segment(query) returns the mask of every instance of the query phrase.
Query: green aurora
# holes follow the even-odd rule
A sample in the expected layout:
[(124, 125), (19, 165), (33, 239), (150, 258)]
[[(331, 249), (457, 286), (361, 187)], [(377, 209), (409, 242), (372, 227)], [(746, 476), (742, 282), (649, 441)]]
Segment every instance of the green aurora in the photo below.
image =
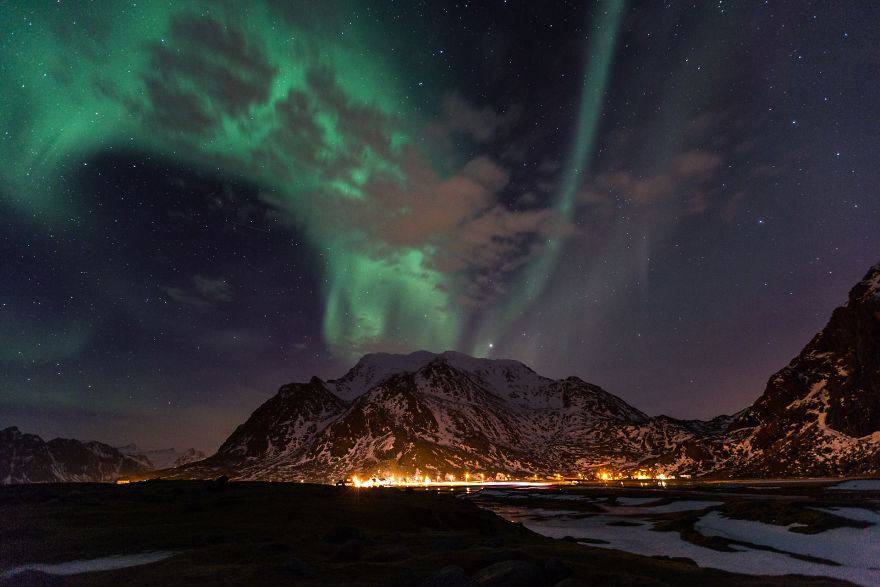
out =
[[(626, 3), (620, 0), (613, 0), (605, 4), (606, 10), (602, 13), (596, 26), (596, 33), (587, 50), (586, 69), (583, 76), (581, 100), (570, 158), (566, 163), (564, 171), (555, 199), (555, 206), (560, 224), (574, 222), (576, 194), (589, 176), (602, 109), (614, 58), (614, 49)], [(504, 310), (502, 324), (493, 323), (484, 325), (483, 339), (491, 338), (491, 331), (506, 333), (534, 304), (540, 303), (541, 295), (554, 272), (563, 248), (563, 239), (557, 235), (547, 240), (546, 254), (536, 259), (522, 276)], [(480, 345), (470, 351), (477, 357), (486, 350)], [(557, 340), (568, 342), (568, 332)], [(562, 329), (566, 322), (560, 321)]]
[(325, 258), (325, 300), (324, 333), (328, 346), (347, 357), (397, 341), (405, 347), (443, 349), (456, 347), (465, 318), (453, 309), (455, 293), (449, 276), (429, 266), (430, 245), (390, 247), (352, 222), (337, 223), (343, 209), (370, 215), (393, 213), (370, 201), (368, 186), (391, 182), (404, 191), (411, 180), (400, 166), (405, 158), (426, 158), (411, 145), (418, 123), (398, 82), (404, 76), (390, 54), (363, 48), (388, 46), (379, 32), (357, 22), (331, 34), (326, 23), (251, 5), (235, 8), (219, 4), (208, 12), (188, 3), (127, 5), (92, 3), (86, 12), (77, 4), (60, 4), (47, 11), (31, 11), (24, 3), (11, 6), (2, 48), (3, 90), (2, 128), (6, 129), (0, 148), (6, 197), (23, 222), (45, 220), (58, 224), (87, 213), (59, 180), (87, 163), (88, 155), (104, 149), (135, 149), (174, 157), (196, 167), (215, 168), (264, 186), (272, 204), (309, 233), (313, 246)]

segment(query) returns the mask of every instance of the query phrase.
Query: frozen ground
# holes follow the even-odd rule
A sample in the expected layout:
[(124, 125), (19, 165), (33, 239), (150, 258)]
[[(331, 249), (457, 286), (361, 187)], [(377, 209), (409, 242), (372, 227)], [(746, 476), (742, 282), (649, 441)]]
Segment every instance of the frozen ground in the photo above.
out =
[(0, 579), (4, 580), (25, 571), (33, 570), (55, 575), (71, 575), (88, 572), (110, 570), (148, 564), (169, 558), (176, 553), (168, 551), (158, 551), (129, 555), (114, 555), (95, 559), (79, 560), (53, 564), (29, 564), (9, 569), (0, 575)]
[(843, 482), (828, 488), (830, 490), (857, 490), (880, 491), (880, 479), (862, 479), (858, 480), (852, 480)]
[[(864, 528), (833, 528), (817, 534), (802, 534), (789, 531), (789, 527), (766, 524), (759, 522), (724, 518), (716, 511), (706, 514), (693, 527), (705, 536), (719, 536), (775, 548), (788, 552), (831, 560), (841, 566), (818, 565), (804, 561), (797, 562), (818, 567), (819, 571), (796, 571), (811, 574), (829, 575), (868, 585), (880, 585), (880, 527), (876, 523), (880, 517), (874, 512), (858, 508), (840, 508), (833, 511), (836, 515), (858, 520), (873, 521), (874, 525)], [(784, 571), (789, 560), (797, 560), (785, 555), (775, 555), (782, 559), (773, 564)]]
[[(695, 529), (706, 536), (721, 536), (760, 546), (768, 546), (785, 552), (779, 553), (739, 546), (737, 552), (721, 552), (683, 541), (677, 532), (657, 532), (651, 530), (653, 524), (642, 516), (660, 513), (701, 509), (721, 504), (719, 502), (682, 500), (655, 507), (635, 507), (635, 503), (619, 506), (604, 506), (609, 513), (586, 516), (574, 516), (567, 512), (548, 517), (549, 510), (541, 510), (537, 517), (534, 510), (513, 506), (503, 506), (495, 511), (507, 519), (520, 522), (533, 531), (555, 538), (570, 536), (583, 540), (593, 546), (616, 549), (648, 556), (688, 557), (701, 566), (741, 573), (776, 575), (799, 574), (840, 578), (864, 585), (880, 585), (880, 514), (861, 508), (838, 508), (823, 510), (840, 516), (874, 523), (868, 528), (837, 528), (810, 535), (791, 532), (789, 528), (756, 522), (723, 518), (717, 511), (708, 512), (696, 522)], [(832, 561), (837, 565), (798, 559), (786, 553), (810, 556)]]

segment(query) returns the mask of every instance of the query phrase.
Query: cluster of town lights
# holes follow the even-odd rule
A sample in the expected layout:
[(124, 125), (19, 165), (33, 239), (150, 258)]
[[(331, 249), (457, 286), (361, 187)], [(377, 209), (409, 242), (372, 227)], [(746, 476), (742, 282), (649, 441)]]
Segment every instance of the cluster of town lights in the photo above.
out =
[[(463, 478), (456, 479), (455, 475), (437, 475), (435, 479), (427, 475), (412, 477), (395, 476), (385, 477), (375, 476), (365, 479), (354, 476), (350, 484), (358, 488), (381, 487), (391, 486), (398, 487), (461, 487), (499, 485), (512, 486), (544, 486), (565, 483), (575, 484), (581, 482), (588, 481), (582, 475), (577, 478), (565, 478), (558, 474), (551, 478), (542, 479), (535, 477), (529, 480), (512, 480), (509, 475), (499, 475), (494, 478), (488, 478), (482, 473), (472, 478), (469, 473), (465, 473)], [(607, 472), (600, 472), (591, 478), (603, 481), (614, 481), (627, 479), (664, 481), (676, 477), (650, 472), (640, 471), (635, 473), (628, 474)]]
[(656, 474), (651, 472), (641, 471), (624, 475), (623, 473), (606, 472), (605, 471), (597, 473), (597, 478), (602, 481), (609, 481), (629, 479), (642, 480), (657, 480), (664, 481), (670, 479), (675, 479), (675, 476), (668, 476), (662, 473)]
[(478, 479), (475, 475), (472, 479), (470, 474), (466, 473), (463, 478), (456, 479), (454, 475), (438, 476), (433, 479), (429, 476), (419, 477), (403, 477), (391, 476), (387, 478), (381, 477), (372, 477), (368, 479), (364, 479), (354, 476), (351, 481), (351, 485), (359, 488), (380, 487), (460, 487), (502, 485), (509, 486), (513, 485), (522, 486), (544, 486), (553, 484), (553, 481), (525, 481), (511, 480), (509, 476), (502, 476), (486, 479), (485, 474), (480, 474)]

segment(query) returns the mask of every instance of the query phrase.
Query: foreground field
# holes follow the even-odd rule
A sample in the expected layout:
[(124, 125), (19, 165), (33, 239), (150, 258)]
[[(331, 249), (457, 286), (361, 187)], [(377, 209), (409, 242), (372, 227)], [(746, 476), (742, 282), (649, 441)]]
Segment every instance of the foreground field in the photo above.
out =
[[(687, 561), (669, 560), (586, 546), (569, 539), (546, 538), (481, 508), (461, 493), (388, 489), (364, 489), (280, 483), (218, 483), (158, 481), (120, 486), (81, 484), (12, 486), (0, 489), (0, 583), (42, 585), (271, 584), (422, 585), (507, 585), (606, 584), (735, 585), (827, 585), (835, 582), (827, 578), (743, 575), (698, 567)], [(51, 576), (37, 570), (19, 571), (26, 565), (90, 561), (118, 555), (143, 556), (138, 566)], [(94, 562), (92, 568), (124, 563), (125, 559), (117, 558)], [(617, 491), (623, 497), (639, 490), (597, 488), (599, 492)]]
[(705, 567), (755, 574), (824, 576), (851, 581), (861, 585), (880, 585), (880, 484), (863, 479), (841, 484), (835, 481), (705, 483), (661, 486), (654, 484), (582, 488), (571, 488), (563, 492), (490, 489), (475, 495), (472, 500), (512, 521), (521, 522), (528, 528), (549, 537), (568, 537), (579, 542), (643, 555), (675, 557)]

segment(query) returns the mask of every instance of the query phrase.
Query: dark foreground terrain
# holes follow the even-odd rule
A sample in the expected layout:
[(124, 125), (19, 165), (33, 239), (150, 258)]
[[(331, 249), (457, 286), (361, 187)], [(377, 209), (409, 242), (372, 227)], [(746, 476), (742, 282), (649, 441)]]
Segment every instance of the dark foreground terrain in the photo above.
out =
[[(1, 585), (183, 585), (187, 584), (262, 585), (288, 584), (383, 585), (391, 586), (644, 584), (649, 585), (813, 585), (846, 584), (825, 578), (754, 576), (700, 568), (686, 562), (639, 556), (540, 536), (447, 491), (348, 488), (300, 484), (155, 481), (118, 486), (97, 484), (61, 484), (0, 487), (0, 578)], [(30, 563), (55, 563), (153, 551), (172, 551), (170, 558), (142, 566), (61, 576), (32, 571), (8, 576), (7, 570)]]

